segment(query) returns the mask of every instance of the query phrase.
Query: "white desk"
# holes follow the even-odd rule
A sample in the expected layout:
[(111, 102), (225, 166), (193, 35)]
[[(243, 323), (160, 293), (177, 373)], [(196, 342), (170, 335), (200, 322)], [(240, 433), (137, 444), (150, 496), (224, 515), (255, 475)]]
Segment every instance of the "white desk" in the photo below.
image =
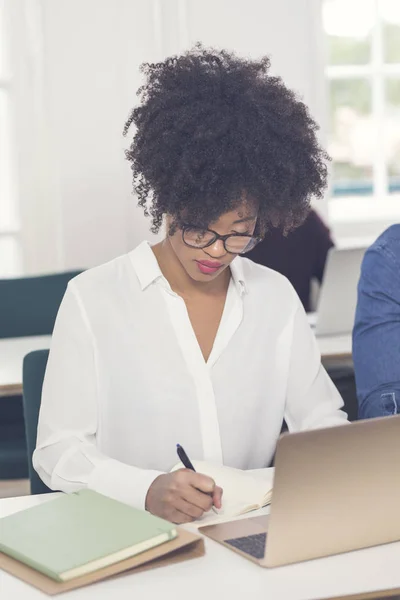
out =
[(352, 355), (352, 337), (351, 333), (346, 335), (330, 336), (316, 337), (322, 359), (349, 359)]
[[(400, 589), (400, 542), (300, 564), (274, 569), (264, 569), (206, 538), (206, 555), (200, 558), (137, 574), (129, 574), (64, 594), (62, 600), (109, 600), (113, 598), (120, 600), (152, 599), (173, 600), (238, 599), (249, 598), (253, 600), (315, 600), (379, 590)], [(46, 595), (3, 571), (0, 575), (1, 598), (5, 600), (40, 600), (49, 599)], [(55, 498), (56, 494), (0, 500), (0, 517)]]
[[(350, 359), (352, 356), (352, 335), (350, 331), (348, 334), (340, 335), (317, 336), (317, 341), (322, 359)], [(310, 326), (315, 333), (315, 329), (317, 322), (318, 314), (315, 312), (307, 313), (307, 319)]]
[(12, 338), (0, 339), (0, 397), (6, 395), (22, 394), (22, 369), (24, 356), (32, 351), (42, 349), (48, 349), (50, 345), (51, 336), (34, 336), (30, 337)]
[[(31, 337), (24, 337), (18, 338), (0, 339), (0, 397), (6, 395), (22, 394), (22, 367), (24, 356), (33, 350), (46, 349), (50, 347), (51, 336), (36, 336)], [(321, 354), (323, 359), (351, 358), (351, 335), (346, 336), (337, 336), (317, 338)]]

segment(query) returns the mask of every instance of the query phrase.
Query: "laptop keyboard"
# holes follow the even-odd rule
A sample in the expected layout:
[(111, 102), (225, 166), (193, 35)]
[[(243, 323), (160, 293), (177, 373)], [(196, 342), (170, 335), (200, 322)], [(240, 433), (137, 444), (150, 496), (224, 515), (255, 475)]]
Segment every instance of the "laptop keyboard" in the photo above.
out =
[(248, 536), (224, 540), (224, 542), (257, 559), (261, 559), (264, 558), (266, 542), (266, 532), (263, 533), (250, 535)]

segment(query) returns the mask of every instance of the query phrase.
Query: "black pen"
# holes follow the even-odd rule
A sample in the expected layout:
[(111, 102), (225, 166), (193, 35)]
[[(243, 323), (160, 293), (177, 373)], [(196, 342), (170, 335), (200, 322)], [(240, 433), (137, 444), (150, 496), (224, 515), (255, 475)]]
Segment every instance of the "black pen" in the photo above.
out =
[[(176, 446), (178, 456), (184, 467), (195, 472), (197, 472), (196, 471), (193, 465), (182, 446), (178, 443)], [(213, 505), (212, 507), (213, 511), (218, 514), (216, 509)]]
[(193, 471), (196, 472), (194, 467), (186, 453), (182, 446), (179, 444), (176, 445), (177, 449), (177, 453), (180, 460), (184, 466), (184, 467)]

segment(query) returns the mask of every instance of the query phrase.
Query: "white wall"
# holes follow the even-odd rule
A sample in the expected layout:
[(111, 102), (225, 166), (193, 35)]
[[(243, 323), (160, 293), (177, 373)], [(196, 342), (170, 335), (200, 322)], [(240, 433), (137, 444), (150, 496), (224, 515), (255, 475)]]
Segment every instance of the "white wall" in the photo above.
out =
[(125, 252), (147, 236), (148, 225), (135, 203), (131, 193), (131, 181), (129, 165), (125, 160), (123, 150), (126, 143), (122, 136), (123, 124), (135, 99), (135, 90), (141, 82), (137, 66), (146, 59), (154, 60), (156, 43), (153, 24), (152, 2), (125, 0), (45, 0), (43, 5), (44, 71), (44, 91), (48, 130), (52, 152), (52, 166), (56, 174), (51, 203), (57, 202), (61, 245), (60, 268), (69, 268), (93, 266)]
[[(122, 130), (125, 118), (136, 100), (135, 92), (141, 80), (137, 69), (141, 62), (161, 59), (170, 54), (182, 51), (197, 41), (234, 50), (241, 54), (253, 56), (271, 55), (273, 72), (281, 75), (288, 84), (300, 92), (316, 117), (323, 120), (323, 82), (318, 47), (318, 26), (315, 22), (319, 0), (138, 0), (26, 0), (25, 4), (32, 4), (36, 18), (36, 38), (43, 41), (36, 49), (32, 64), (42, 63), (34, 78), (37, 102), (41, 107), (39, 123), (33, 133), (37, 140), (20, 155), (20, 174), (24, 182), (21, 203), (25, 244), (25, 261), (27, 273), (96, 265), (127, 251), (147, 236), (149, 224), (136, 207), (132, 196), (129, 164), (124, 160)], [(21, 107), (26, 103), (27, 73), (22, 72), (19, 98)], [(20, 141), (26, 135), (30, 125), (22, 115), (19, 125)], [(33, 159), (41, 176), (32, 178)]]

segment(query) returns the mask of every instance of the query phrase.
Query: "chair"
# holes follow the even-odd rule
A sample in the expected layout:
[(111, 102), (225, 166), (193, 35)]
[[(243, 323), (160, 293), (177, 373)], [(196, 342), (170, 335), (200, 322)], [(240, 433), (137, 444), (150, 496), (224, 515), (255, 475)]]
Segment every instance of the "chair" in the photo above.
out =
[(12, 396), (0, 397), (0, 480), (24, 479), (28, 476), (27, 459), (27, 454), (25, 438), (22, 398), (19, 394), (18, 396)]
[(340, 394), (344, 402), (344, 410), (348, 415), (349, 421), (356, 421), (358, 418), (358, 404), (355, 379), (354, 370), (353, 366), (341, 365), (337, 365), (333, 366), (328, 366), (326, 369), (329, 375)]
[(32, 277), (0, 280), (0, 338), (8, 338), (45, 335), (52, 334), (57, 313), (69, 280), (77, 275), (82, 271), (71, 271), (62, 273)]
[(52, 492), (42, 481), (36, 472), (33, 468), (32, 459), (32, 455), (36, 445), (37, 428), (40, 406), (43, 382), (49, 353), (49, 350), (40, 350), (29, 353), (25, 356), (23, 366), (23, 403), (28, 461), (31, 494), (40, 494)]
[[(58, 309), (66, 289), (69, 280), (78, 275), (81, 271), (74, 271), (64, 273), (33, 277), (0, 280), (0, 338), (6, 338), (44, 335), (48, 335), (52, 333)], [(27, 478), (29, 474), (23, 412), (22, 395), (0, 397), (0, 479), (20, 479)]]

